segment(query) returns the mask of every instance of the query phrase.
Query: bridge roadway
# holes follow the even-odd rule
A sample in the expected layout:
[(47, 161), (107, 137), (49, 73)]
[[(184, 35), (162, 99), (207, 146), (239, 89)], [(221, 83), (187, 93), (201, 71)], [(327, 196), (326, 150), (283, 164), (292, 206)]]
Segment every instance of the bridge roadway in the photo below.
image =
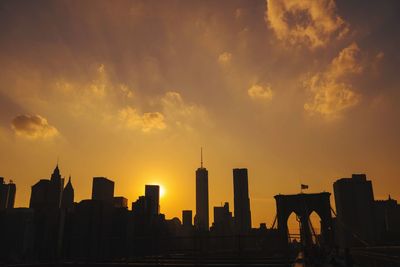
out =
[[(53, 263), (48, 263), (12, 264), (6, 265), (0, 263), (0, 267), (37, 267), (41, 266), (74, 267), (82, 267), (80, 266), (94, 267), (101, 266), (106, 267), (110, 266), (114, 267), (125, 266), (179, 266), (183, 267), (188, 266), (223, 266), (227, 267), (232, 266), (257, 266), (280, 267), (310, 267), (315, 265), (306, 264), (302, 254), (300, 252), (297, 258), (289, 256), (274, 256), (250, 255), (232, 256), (232, 254), (218, 255), (176, 254), (161, 256), (144, 257), (115, 262), (101, 262), (77, 261)], [(354, 261), (354, 266), (373, 267), (400, 267), (400, 246), (383, 247), (355, 248), (351, 249), (351, 254)], [(335, 266), (345, 266), (344, 258), (335, 257), (337, 260)], [(322, 267), (332, 267), (332, 265), (322, 263)]]
[(368, 267), (376, 267), (374, 266), (383, 267), (400, 267), (400, 246), (377, 246), (373, 247), (352, 248), (351, 253), (356, 262), (363, 266)]
[(7, 265), (10, 267), (37, 267), (41, 266), (74, 267), (79, 267), (83, 266), (88, 267), (97, 267), (101, 266), (105, 267), (134, 266), (178, 266), (182, 267), (191, 266), (197, 266), (218, 267), (222, 266), (226, 267), (235, 266), (250, 266), (283, 267), (293, 267), (294, 258), (289, 259), (282, 257), (263, 257), (259, 256), (243, 257), (221, 256), (214, 256), (198, 257), (194, 255), (191, 256), (187, 255), (168, 255), (170, 256), (152, 257), (146, 257), (134, 259), (129, 261), (113, 262), (105, 262), (97, 263), (81, 261), (66, 262), (55, 264), (35, 264), (23, 265), (25, 264), (17, 265)]

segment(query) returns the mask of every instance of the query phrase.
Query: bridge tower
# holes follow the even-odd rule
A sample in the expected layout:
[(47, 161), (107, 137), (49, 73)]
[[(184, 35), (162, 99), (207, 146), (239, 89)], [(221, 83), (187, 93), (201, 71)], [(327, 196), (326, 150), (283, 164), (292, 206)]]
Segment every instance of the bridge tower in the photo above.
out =
[(330, 201), (330, 193), (324, 191), (323, 193), (307, 194), (302, 193), (293, 195), (282, 195), (280, 194), (275, 196), (277, 211), (277, 221), (278, 231), (283, 240), (289, 241), (288, 224), (288, 219), (293, 211), (299, 219), (302, 226), (300, 234), (302, 244), (309, 247), (312, 243), (312, 235), (310, 227), (309, 219), (311, 212), (316, 212), (321, 219), (321, 245), (329, 246), (333, 245), (333, 238), (332, 219)]

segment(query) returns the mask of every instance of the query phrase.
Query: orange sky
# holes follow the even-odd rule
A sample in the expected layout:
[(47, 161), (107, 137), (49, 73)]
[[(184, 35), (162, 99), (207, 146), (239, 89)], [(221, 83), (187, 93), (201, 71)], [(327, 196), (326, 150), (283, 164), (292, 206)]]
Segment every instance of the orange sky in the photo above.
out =
[(106, 176), (116, 182), (115, 193), (127, 197), (131, 203), (144, 193), (145, 183), (160, 183), (165, 189), (165, 196), (161, 200), (161, 210), (169, 218), (180, 215), (182, 209), (195, 209), (195, 170), (200, 164), (200, 146), (204, 147), (204, 163), (209, 172), (210, 214), (212, 219), (212, 207), (229, 200), (233, 211), (232, 168), (248, 167), (253, 227), (264, 221), (270, 226), (275, 216), (274, 195), (299, 193), (299, 183), (309, 184), (309, 192), (332, 191), (332, 182), (339, 178), (362, 172), (373, 180), (375, 198), (386, 198), (388, 194), (400, 200), (398, 187), (400, 139), (398, 73), (400, 57), (399, 2), (395, 1), (307, 1), (293, 0), (273, 1), (166, 1), (44, 1), (40, 4), (4, 0), (0, 5), (0, 143), (0, 175), (17, 183), (16, 206), (28, 206), (30, 187), (40, 179), (49, 177), (59, 156), (61, 174), (66, 177), (71, 174), (77, 202), (90, 197), (92, 176)]

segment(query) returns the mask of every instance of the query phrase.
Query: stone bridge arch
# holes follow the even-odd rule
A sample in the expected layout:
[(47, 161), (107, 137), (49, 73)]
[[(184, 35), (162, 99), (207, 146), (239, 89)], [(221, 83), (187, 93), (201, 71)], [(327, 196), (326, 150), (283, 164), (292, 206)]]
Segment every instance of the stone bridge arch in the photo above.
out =
[[(325, 245), (332, 245), (333, 240), (332, 219), (330, 201), (330, 193), (326, 192), (322, 193), (310, 194), (304, 194), (304, 193), (292, 195), (276, 195), (275, 197), (277, 209), (277, 218), (278, 230), (281, 236), (284, 240), (288, 240), (289, 237), (288, 232), (288, 224), (287, 226), (288, 219), (293, 211), (299, 218), (302, 225), (308, 225), (311, 212), (316, 212), (321, 219), (321, 234), (322, 238), (321, 242)], [(312, 233), (308, 227), (302, 227), (300, 233), (301, 237), (301, 241), (304, 245), (308, 246), (312, 244)]]

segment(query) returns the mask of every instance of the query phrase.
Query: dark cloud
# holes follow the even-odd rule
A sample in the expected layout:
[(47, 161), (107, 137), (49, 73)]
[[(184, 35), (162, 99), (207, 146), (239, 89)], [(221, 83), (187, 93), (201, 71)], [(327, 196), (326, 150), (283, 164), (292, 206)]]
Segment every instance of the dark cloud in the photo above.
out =
[(53, 126), (48, 123), (47, 119), (39, 115), (18, 115), (13, 119), (11, 124), (12, 128), (17, 136), (19, 136), (30, 139), (40, 139), (38, 138), (44, 139), (51, 138), (59, 134), (58, 130)]

